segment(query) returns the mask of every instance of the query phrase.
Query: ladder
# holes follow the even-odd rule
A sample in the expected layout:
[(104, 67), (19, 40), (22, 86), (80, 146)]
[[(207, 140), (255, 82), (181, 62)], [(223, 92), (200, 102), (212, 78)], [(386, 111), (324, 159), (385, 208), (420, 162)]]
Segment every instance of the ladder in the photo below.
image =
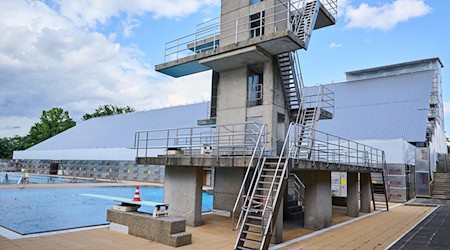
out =
[[(386, 163), (383, 163), (383, 168), (381, 173), (372, 173), (370, 174), (371, 180), (371, 188), (373, 207), (375, 211), (377, 208), (382, 209), (386, 209), (384, 210), (389, 211), (389, 188), (387, 178), (387, 174)], [(378, 206), (377, 204), (378, 201)]]
[(290, 114), (291, 121), (293, 121), (298, 115), (300, 109), (302, 97), (302, 90), (304, 87), (301, 72), (299, 65), (298, 57), (295, 52), (285, 52), (287, 53), (282, 53), (277, 56), (278, 64), (281, 78), (287, 106), (289, 110)]
[(317, 18), (320, 8), (321, 4), (319, 0), (309, 1), (306, 0), (297, 2), (296, 7), (298, 7), (296, 11), (291, 11), (290, 20), (291, 25), (291, 29), (296, 36), (304, 43), (303, 48), (306, 50), (308, 46)]
[(247, 207), (241, 207), (246, 211), (243, 220), (235, 246), (235, 249), (268, 249), (273, 231), (273, 226), (276, 222), (277, 217), (286, 186), (288, 159), (283, 157), (265, 157), (258, 173), (256, 183), (253, 188)]

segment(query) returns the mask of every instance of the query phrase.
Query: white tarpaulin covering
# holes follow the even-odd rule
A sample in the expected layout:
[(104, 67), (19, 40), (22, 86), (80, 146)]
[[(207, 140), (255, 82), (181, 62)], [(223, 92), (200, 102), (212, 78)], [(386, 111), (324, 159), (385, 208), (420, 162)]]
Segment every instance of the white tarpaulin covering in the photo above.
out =
[(356, 142), (370, 146), (384, 151), (386, 156), (386, 160), (387, 164), (408, 164), (415, 165), (415, 151), (416, 147), (412, 145), (403, 139), (390, 139), (386, 140), (356, 140)]

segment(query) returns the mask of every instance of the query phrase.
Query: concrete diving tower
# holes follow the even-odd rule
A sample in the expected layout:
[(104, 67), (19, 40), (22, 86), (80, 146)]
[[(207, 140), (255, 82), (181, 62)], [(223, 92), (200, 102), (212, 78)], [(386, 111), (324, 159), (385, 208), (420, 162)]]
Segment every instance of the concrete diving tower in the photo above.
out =
[(272, 56), (300, 49), (307, 49), (312, 31), (335, 24), (337, 16), (337, 0), (264, 0), (257, 3), (244, 5), (235, 1), (222, 1), (222, 16), (198, 25), (194, 33), (166, 43), (164, 56), (165, 62), (156, 66), (156, 70), (167, 75), (178, 77), (209, 70), (220, 72), (248, 65), (269, 61)]

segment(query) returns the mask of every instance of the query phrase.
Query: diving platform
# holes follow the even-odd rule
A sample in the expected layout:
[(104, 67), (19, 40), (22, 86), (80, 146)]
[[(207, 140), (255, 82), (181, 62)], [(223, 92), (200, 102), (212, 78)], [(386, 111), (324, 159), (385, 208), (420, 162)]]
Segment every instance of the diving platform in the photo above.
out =
[[(256, 166), (256, 162), (251, 162), (251, 156), (222, 156), (218, 157), (210, 156), (193, 156), (193, 157), (177, 155), (161, 155), (154, 157), (140, 157), (136, 158), (136, 163), (146, 165), (164, 165), (168, 167), (174, 166), (179, 167), (196, 167), (201, 168), (212, 167), (235, 168), (245, 168), (250, 167), (254, 168)], [(382, 168), (354, 163), (336, 163), (324, 161), (317, 161), (302, 159), (296, 160), (290, 159), (290, 164), (293, 170), (321, 171), (344, 172), (371, 173), (382, 173), (383, 169)]]
[(198, 25), (195, 33), (182, 37), (166, 43), (164, 56), (165, 62), (155, 66), (156, 71), (175, 77), (180, 77), (208, 70), (220, 72), (247, 65), (267, 61), (272, 57), (279, 54), (302, 49), (306, 50), (313, 30), (336, 24), (337, 12), (337, 3), (333, 0), (315, 0), (311, 1), (301, 0), (291, 0), (282, 2), (266, 8), (262, 5), (248, 6), (248, 14), (235, 19), (223, 16)]

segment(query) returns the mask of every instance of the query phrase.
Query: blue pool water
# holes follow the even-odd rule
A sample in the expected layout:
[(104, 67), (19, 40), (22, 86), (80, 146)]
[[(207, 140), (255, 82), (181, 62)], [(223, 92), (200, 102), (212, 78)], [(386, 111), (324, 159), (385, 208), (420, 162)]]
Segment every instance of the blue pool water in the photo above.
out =
[[(77, 187), (75, 188), (36, 188), (14, 189), (0, 189), (0, 225), (21, 234), (28, 234), (73, 228), (97, 225), (106, 224), (106, 210), (111, 208), (116, 202), (81, 196), (79, 194), (96, 194), (123, 197), (130, 197), (130, 200), (134, 195), (135, 187)], [(140, 187), (141, 199), (150, 201), (163, 202), (163, 188), (155, 187)], [(211, 211), (213, 201), (212, 196), (204, 192), (203, 195), (202, 212)], [(152, 212), (154, 208), (146, 207), (141, 207), (138, 211), (148, 212)]]
[[(50, 176), (43, 176), (29, 174), (29, 183), (42, 184), (51, 184), (72, 183), (94, 183), (103, 182), (105, 181), (92, 180), (73, 178), (56, 177)], [(21, 177), (23, 177), (23, 174), (13, 173), (8, 173), (0, 172), (0, 184), (17, 184)], [(6, 177), (7, 174), (7, 179)]]

